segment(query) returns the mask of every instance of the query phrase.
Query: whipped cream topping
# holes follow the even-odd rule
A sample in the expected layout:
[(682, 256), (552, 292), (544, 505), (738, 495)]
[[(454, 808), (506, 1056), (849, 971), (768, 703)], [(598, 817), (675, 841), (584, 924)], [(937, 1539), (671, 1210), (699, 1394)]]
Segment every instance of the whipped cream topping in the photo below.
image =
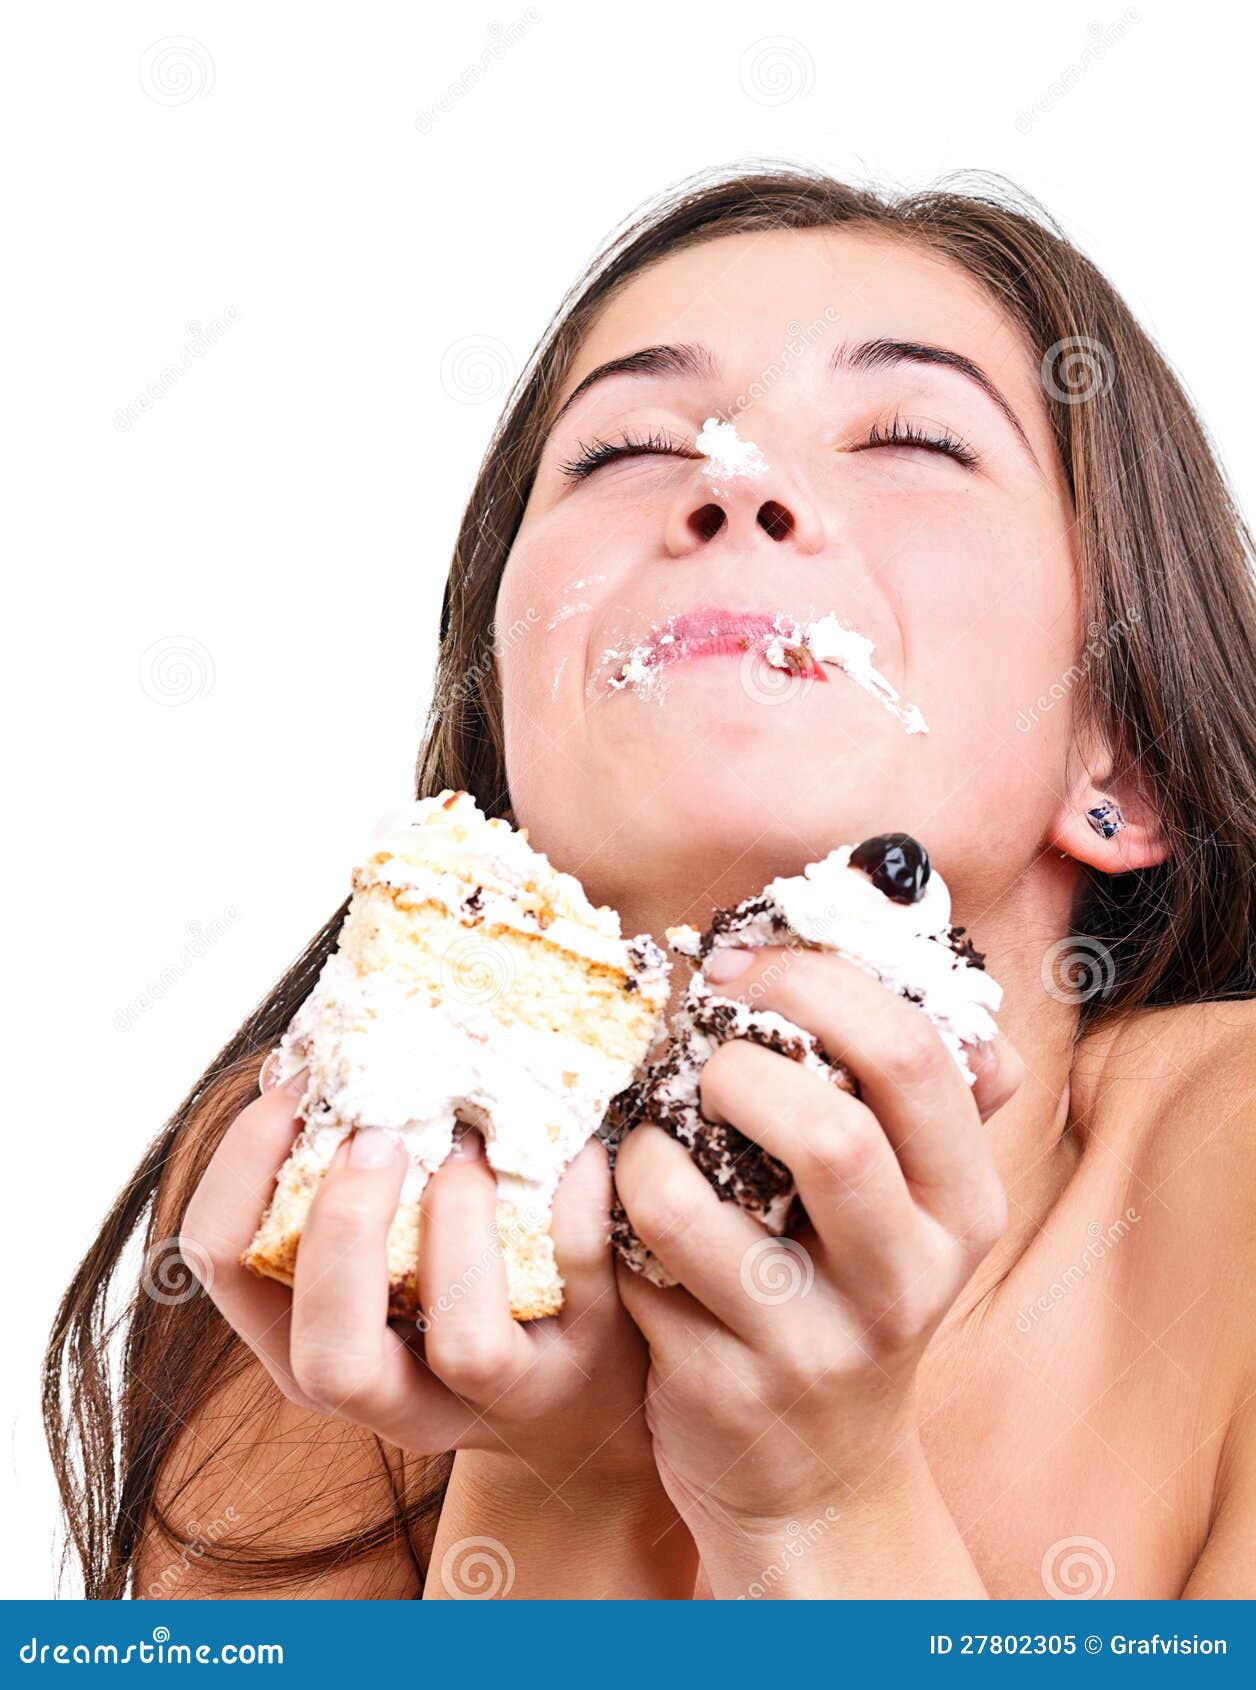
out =
[(569, 1034), (501, 1022), (486, 1004), (460, 1001), (452, 991), (436, 1006), (381, 969), (360, 973), (349, 958), (336, 952), (281, 1043), (277, 1068), (280, 1081), (308, 1065), (309, 1080), (300, 1110), (308, 1161), (326, 1168), (342, 1140), (355, 1128), (382, 1128), (399, 1135), (411, 1160), (402, 1188), (402, 1200), (416, 1200), (450, 1152), (460, 1123), (477, 1127), (485, 1138), (487, 1159), (497, 1174), (500, 1199), (546, 1217), (561, 1174), (603, 1117), (612, 1096), (630, 1080), (634, 1064), (608, 1056)]
[[(1002, 1000), (1002, 989), (987, 972), (966, 960), (951, 944), (951, 899), (946, 883), (935, 867), (917, 903), (901, 904), (886, 896), (862, 870), (849, 865), (854, 846), (844, 845), (805, 869), (802, 875), (774, 879), (763, 889), (764, 908), (714, 937), (713, 948), (785, 944), (776, 916), (782, 917), (790, 933), (805, 943), (841, 954), (899, 994), (916, 998), (971, 1084), (974, 1078), (962, 1046), (990, 1040), (998, 1030), (994, 1018)], [(669, 929), (668, 939), (675, 952), (697, 959), (699, 936), (693, 928)]]
[(756, 478), (767, 472), (768, 464), (760, 449), (754, 442), (741, 439), (734, 424), (711, 417), (706, 419), (695, 443), (697, 450), (705, 455), (704, 472), (714, 480)]

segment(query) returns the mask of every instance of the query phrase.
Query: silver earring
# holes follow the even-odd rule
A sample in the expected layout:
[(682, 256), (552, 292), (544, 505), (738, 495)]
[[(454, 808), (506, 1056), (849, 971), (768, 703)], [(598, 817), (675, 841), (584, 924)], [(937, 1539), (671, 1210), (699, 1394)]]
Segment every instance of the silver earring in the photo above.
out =
[(1098, 805), (1087, 810), (1086, 819), (1093, 831), (1105, 840), (1114, 837), (1125, 825), (1124, 818), (1115, 802), (1105, 799)]

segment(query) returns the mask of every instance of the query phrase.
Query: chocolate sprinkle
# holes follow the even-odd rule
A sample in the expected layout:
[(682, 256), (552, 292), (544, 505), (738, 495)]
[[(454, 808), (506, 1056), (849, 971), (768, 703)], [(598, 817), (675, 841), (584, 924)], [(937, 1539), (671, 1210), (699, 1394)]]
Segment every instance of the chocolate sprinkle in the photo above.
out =
[(967, 932), (964, 926), (951, 927), (947, 940), (956, 956), (970, 965), (984, 972), (986, 959), (985, 954), (977, 949), (970, 938), (961, 936)]

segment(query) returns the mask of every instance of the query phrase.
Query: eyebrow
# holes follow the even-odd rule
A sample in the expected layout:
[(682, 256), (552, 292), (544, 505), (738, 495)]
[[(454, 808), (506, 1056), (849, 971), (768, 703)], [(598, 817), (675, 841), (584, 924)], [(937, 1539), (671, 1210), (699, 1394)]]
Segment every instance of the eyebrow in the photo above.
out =
[[(948, 348), (926, 343), (879, 338), (837, 348), (829, 362), (831, 374), (841, 370), (864, 371), (910, 364), (950, 368), (976, 385), (999, 409), (1038, 468), (1036, 452), (1014, 410), (986, 373), (973, 360)], [(568, 410), (594, 386), (619, 375), (662, 376), (715, 379), (719, 367), (709, 349), (699, 344), (660, 344), (649, 346), (598, 365), (583, 378), (559, 408), (550, 425), (551, 432)]]
[(714, 357), (706, 347), (695, 344), (661, 344), (647, 347), (597, 366), (582, 379), (556, 413), (551, 424), (551, 430), (578, 399), (595, 385), (619, 375), (674, 376), (712, 378), (718, 373)]
[(892, 367), (903, 363), (940, 366), (954, 370), (975, 384), (997, 407), (1011, 426), (1036, 465), (1038, 460), (1027, 434), (1014, 410), (985, 372), (969, 358), (948, 348), (925, 343), (880, 338), (853, 345), (838, 347), (829, 363), (831, 372), (846, 369), (858, 371)]

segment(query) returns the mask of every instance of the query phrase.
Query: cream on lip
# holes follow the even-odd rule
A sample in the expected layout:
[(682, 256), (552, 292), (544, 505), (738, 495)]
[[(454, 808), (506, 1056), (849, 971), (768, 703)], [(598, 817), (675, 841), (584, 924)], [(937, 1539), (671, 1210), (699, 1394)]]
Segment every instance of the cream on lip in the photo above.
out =
[(739, 612), (707, 607), (671, 617), (626, 651), (612, 646), (603, 653), (602, 663), (617, 665), (607, 684), (613, 692), (630, 688), (642, 695), (661, 696), (663, 672), (674, 663), (703, 654), (703, 646), (717, 653), (721, 641), (730, 641), (729, 652), (758, 650), (769, 666), (805, 674), (810, 664), (816, 678), (824, 678), (817, 666), (839, 668), (851, 681), (875, 697), (912, 735), (929, 732), (918, 706), (900, 703), (900, 694), (872, 663), (875, 642), (846, 625), (832, 612), (804, 624), (783, 613)]

